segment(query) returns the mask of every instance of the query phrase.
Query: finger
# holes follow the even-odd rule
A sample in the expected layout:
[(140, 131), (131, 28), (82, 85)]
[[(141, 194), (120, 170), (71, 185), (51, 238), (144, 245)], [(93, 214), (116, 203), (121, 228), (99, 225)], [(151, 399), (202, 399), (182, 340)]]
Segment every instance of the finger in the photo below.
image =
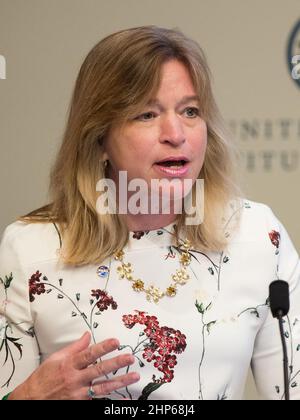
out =
[[(139, 381), (140, 379), (140, 375), (136, 372), (131, 372), (131, 373), (117, 377), (113, 379), (104, 381), (99, 383), (93, 384), (93, 389), (97, 396), (103, 396), (108, 394), (116, 390), (130, 385)], [(87, 389), (86, 393), (87, 391), (88, 393), (88, 387)]]
[(82, 383), (89, 383), (94, 380), (101, 377), (106, 375), (121, 368), (123, 368), (132, 365), (136, 359), (130, 354), (126, 354), (124, 355), (120, 355), (110, 359), (104, 360), (98, 363), (93, 365), (86, 369), (81, 371), (82, 375), (81, 377)]
[(91, 346), (84, 350), (80, 353), (74, 356), (74, 367), (78, 369), (83, 369), (91, 365), (101, 357), (117, 349), (120, 344), (118, 340), (114, 338), (105, 340), (100, 343)]

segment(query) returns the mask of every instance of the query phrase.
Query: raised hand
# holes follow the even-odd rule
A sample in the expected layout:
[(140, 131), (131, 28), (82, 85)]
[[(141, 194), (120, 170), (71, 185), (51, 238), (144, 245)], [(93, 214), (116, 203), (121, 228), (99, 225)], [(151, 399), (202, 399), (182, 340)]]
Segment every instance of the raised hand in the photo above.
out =
[[(98, 362), (99, 358), (104, 356), (117, 349), (120, 345), (118, 340), (114, 338), (108, 339), (96, 344), (89, 346), (91, 337), (87, 331), (81, 338), (70, 345), (55, 353), (42, 363), (31, 375), (28, 379), (11, 393), (9, 399), (55, 400), (85, 400), (89, 399), (93, 396), (99, 397), (104, 396), (111, 392), (139, 381), (139, 374), (134, 372), (108, 379), (107, 375), (112, 372), (124, 367), (128, 366), (134, 363), (134, 357), (130, 354), (121, 355)], [(94, 380), (97, 380), (93, 387), (90, 386)]]

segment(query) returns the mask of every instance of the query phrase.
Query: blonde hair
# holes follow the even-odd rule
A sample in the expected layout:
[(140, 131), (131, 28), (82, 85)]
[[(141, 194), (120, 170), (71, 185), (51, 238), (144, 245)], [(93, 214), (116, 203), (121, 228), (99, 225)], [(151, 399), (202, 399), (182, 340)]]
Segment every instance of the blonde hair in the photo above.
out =
[(237, 198), (238, 194), (234, 174), (234, 150), (232, 144), (227, 139), (221, 117), (213, 97), (210, 78), (210, 72), (203, 52), (196, 42), (188, 38), (181, 31), (151, 26), (145, 26), (120, 31), (108, 36), (102, 40), (90, 51), (80, 69), (71, 101), (69, 115), (61, 147), (51, 171), (49, 191), (51, 203), (20, 218), (23, 222), (54, 222), (58, 224), (62, 239), (62, 259), (66, 264), (81, 265), (100, 262), (126, 245), (129, 235), (126, 225), (117, 214), (99, 215), (96, 210), (97, 193), (96, 186), (98, 180), (105, 177), (102, 143), (113, 124), (125, 122), (131, 115), (136, 115), (159, 88), (161, 65), (172, 58), (183, 63), (189, 71), (196, 91), (200, 98), (201, 116), (206, 121), (208, 132), (208, 142), (204, 164), (199, 175), (205, 182), (205, 218), (203, 224), (192, 226), (185, 226), (185, 213), (179, 215), (177, 221), (177, 232), (184, 229), (187, 237), (192, 241), (194, 248), (204, 251), (221, 251), (226, 245), (227, 241), (220, 227), (220, 220), (230, 200)]

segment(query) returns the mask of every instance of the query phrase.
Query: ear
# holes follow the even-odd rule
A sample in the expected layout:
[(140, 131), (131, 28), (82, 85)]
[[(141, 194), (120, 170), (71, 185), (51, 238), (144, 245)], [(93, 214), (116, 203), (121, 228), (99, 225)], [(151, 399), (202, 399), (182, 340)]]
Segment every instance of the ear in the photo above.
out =
[(107, 152), (105, 151), (105, 147), (103, 139), (100, 139), (99, 137), (98, 141), (99, 147), (102, 153), (102, 158), (103, 162), (107, 160), (109, 160), (109, 158)]
[(104, 151), (103, 154), (102, 160), (104, 161), (109, 160), (108, 154)]

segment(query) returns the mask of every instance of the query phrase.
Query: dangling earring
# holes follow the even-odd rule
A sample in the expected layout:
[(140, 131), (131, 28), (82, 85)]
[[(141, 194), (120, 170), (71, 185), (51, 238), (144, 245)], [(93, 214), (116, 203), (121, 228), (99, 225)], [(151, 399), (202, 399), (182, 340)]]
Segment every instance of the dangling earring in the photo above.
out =
[(105, 171), (106, 167), (107, 169), (108, 163), (110, 161), (107, 160), (103, 161), (103, 165)]

